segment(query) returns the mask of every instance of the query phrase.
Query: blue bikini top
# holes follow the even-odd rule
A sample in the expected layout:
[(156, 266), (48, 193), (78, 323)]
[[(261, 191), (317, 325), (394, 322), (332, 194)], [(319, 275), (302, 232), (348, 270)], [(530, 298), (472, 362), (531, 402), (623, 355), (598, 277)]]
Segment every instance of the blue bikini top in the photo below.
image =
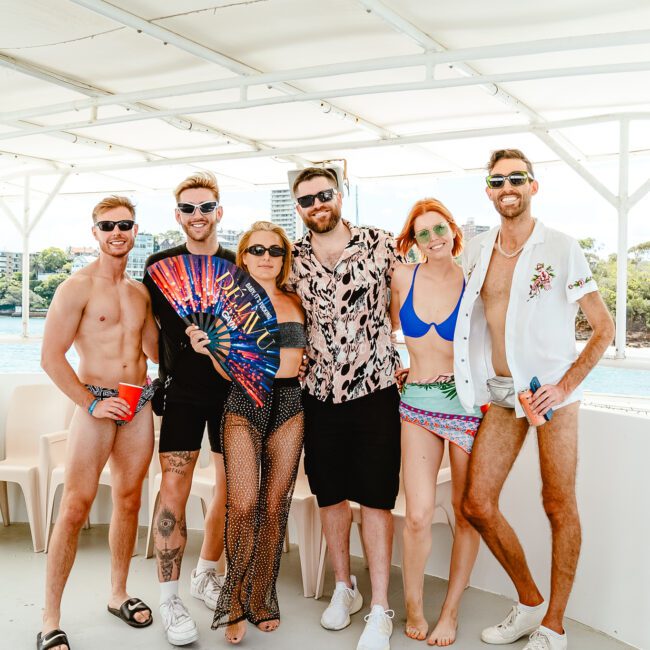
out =
[(402, 327), (402, 331), (404, 335), (412, 338), (419, 338), (427, 334), (432, 325), (440, 337), (447, 341), (452, 341), (462, 298), (465, 290), (465, 280), (463, 280), (463, 287), (455, 308), (445, 321), (439, 324), (433, 323), (427, 323), (421, 320), (417, 315), (414, 308), (413, 299), (413, 291), (416, 274), (420, 265), (421, 264), (417, 264), (414, 270), (410, 289), (406, 299), (400, 309), (399, 315)]

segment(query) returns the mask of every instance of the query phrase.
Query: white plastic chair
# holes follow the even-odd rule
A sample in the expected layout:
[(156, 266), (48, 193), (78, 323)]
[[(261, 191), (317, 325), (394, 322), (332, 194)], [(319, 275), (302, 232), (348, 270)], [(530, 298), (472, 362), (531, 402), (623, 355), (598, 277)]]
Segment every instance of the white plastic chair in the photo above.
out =
[(10, 524), (10, 518), (6, 482), (14, 482), (19, 484), (24, 495), (35, 553), (44, 549), (43, 520), (44, 494), (39, 477), (39, 439), (42, 434), (66, 428), (69, 424), (74, 410), (74, 403), (53, 384), (18, 385), (14, 390), (10, 399), (5, 430), (5, 459), (0, 462), (0, 508), (5, 527)]
[(301, 568), (304, 597), (311, 597), (315, 595), (316, 583), (320, 549), (321, 527), (316, 498), (311, 492), (304, 469), (304, 457), (301, 457), (289, 515), (293, 519), (296, 529), (298, 546)]
[[(453, 521), (453, 508), (451, 502), (451, 470), (449, 466), (440, 468), (437, 479), (434, 517), (432, 525), (443, 523), (450, 526), (453, 536), (455, 530)], [(394, 523), (394, 533), (393, 540), (401, 564), (403, 554), (403, 532), (406, 514), (406, 501), (402, 476), (400, 472), (400, 486), (395, 506), (392, 512)], [(325, 564), (327, 553), (327, 544), (324, 534), (321, 534), (320, 555), (315, 588), (315, 598), (319, 599), (323, 593), (324, 584)], [(352, 517), (352, 522), (358, 525), (360, 538), (365, 561), (365, 553), (361, 531), (361, 509), (358, 503), (351, 503)]]

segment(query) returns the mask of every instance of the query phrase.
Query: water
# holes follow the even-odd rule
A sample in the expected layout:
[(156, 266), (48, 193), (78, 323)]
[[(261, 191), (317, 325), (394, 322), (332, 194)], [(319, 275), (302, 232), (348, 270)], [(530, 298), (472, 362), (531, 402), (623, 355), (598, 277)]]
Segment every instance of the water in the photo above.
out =
[[(624, 395), (645, 396), (650, 396), (650, 370), (645, 370), (598, 366), (590, 374), (584, 382), (584, 388), (595, 393), (612, 393)], [(30, 373), (41, 372), (40, 363), (41, 338), (36, 338), (25, 342), (0, 342), (0, 373)], [(20, 336), (22, 329), (22, 322), (20, 318), (0, 317), (0, 336)], [(30, 319), (30, 336), (42, 337), (45, 319), (39, 318)], [(67, 354), (68, 359), (75, 370), (78, 366), (78, 356), (73, 347)], [(157, 375), (156, 367), (150, 364), (150, 376)]]

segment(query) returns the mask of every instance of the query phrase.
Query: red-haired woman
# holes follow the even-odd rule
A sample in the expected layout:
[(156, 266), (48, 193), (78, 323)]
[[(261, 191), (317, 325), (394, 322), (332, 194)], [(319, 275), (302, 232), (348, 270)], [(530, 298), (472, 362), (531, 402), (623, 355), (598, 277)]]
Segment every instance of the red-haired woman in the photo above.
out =
[(402, 329), (410, 358), (410, 368), (407, 381), (403, 386), (400, 406), (403, 476), (406, 500), (406, 523), (404, 531), (403, 577), (407, 613), (406, 636), (422, 641), (429, 630), (423, 607), (423, 579), (425, 567), (431, 548), (431, 527), (434, 515), (436, 482), (444, 451), (445, 440), (449, 441), (449, 454), (452, 476), (452, 499), (456, 523), (456, 531), (452, 550), (448, 591), (440, 616), (428, 639), (429, 645), (446, 646), (455, 641), (460, 599), (469, 579), (478, 549), (479, 535), (464, 517), (460, 508), (472, 445), (481, 417), (480, 409), (468, 414), (458, 401), (453, 374), (453, 337), (461, 299), (465, 286), (463, 272), (453, 259), (462, 251), (462, 232), (445, 206), (436, 199), (422, 199), (414, 205), (397, 240), (398, 249), (404, 256), (415, 246), (422, 261), (418, 263), (397, 265), (391, 282), (391, 313), (394, 329)]

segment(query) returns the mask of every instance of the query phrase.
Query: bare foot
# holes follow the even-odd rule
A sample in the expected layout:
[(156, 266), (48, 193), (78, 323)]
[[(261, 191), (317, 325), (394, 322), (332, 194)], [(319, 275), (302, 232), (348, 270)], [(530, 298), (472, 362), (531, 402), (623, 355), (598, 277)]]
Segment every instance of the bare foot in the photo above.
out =
[(274, 619), (262, 622), (257, 625), (260, 630), (266, 632), (271, 632), (275, 630), (279, 627), (280, 621), (279, 619)]
[(238, 644), (242, 641), (245, 636), (246, 632), (246, 621), (240, 621), (236, 623), (227, 626), (225, 632), (225, 637), (228, 642), (232, 644)]
[(427, 641), (428, 645), (441, 647), (453, 644), (456, 638), (457, 626), (457, 616), (442, 614), (441, 615), (435, 627)]
[(425, 639), (428, 629), (428, 625), (426, 619), (421, 616), (419, 617), (407, 618), (405, 629), (406, 636), (414, 640), (420, 641)]

